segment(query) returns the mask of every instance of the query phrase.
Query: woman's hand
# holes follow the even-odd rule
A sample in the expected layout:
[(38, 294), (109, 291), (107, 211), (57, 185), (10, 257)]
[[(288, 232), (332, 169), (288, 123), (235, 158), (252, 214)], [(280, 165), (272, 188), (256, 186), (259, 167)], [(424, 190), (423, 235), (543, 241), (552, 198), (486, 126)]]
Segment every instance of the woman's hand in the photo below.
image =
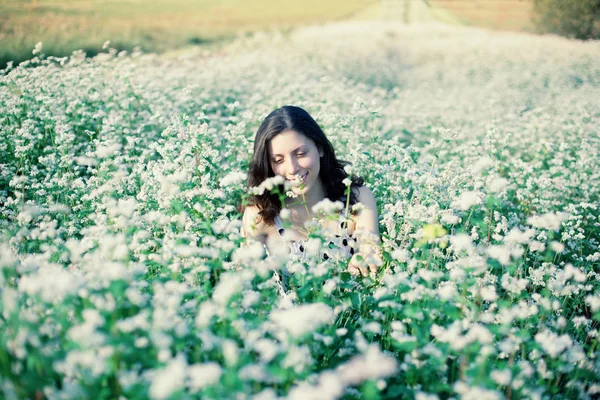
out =
[(365, 277), (369, 275), (369, 272), (373, 274), (377, 273), (379, 267), (383, 265), (383, 261), (381, 256), (379, 252), (371, 252), (365, 254), (359, 253), (355, 254), (351, 259), (348, 265), (348, 271), (351, 275), (358, 276), (359, 274)]

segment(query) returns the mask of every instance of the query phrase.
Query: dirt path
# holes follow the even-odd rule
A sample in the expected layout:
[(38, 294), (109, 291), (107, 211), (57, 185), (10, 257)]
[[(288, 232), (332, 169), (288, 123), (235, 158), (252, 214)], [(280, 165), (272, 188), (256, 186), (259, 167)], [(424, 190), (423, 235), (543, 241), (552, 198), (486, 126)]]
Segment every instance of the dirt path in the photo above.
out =
[(379, 20), (398, 21), (406, 23), (419, 23), (442, 22), (453, 24), (459, 24), (458, 20), (443, 10), (430, 4), (424, 0), (381, 0), (380, 2), (357, 13), (351, 18), (354, 20)]

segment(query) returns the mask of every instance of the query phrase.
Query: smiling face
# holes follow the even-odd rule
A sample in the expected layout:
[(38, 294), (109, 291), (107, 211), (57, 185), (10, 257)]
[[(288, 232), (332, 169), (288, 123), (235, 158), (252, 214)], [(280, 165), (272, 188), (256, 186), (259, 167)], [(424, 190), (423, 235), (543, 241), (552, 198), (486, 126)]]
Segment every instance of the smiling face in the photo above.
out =
[(293, 186), (292, 191), (297, 195), (309, 193), (315, 187), (322, 187), (319, 176), (320, 168), (320, 152), (314, 142), (302, 134), (292, 130), (280, 133), (271, 139), (268, 146), (270, 163), (273, 172), (277, 175), (281, 175), (289, 181), (295, 181), (298, 174), (300, 176), (302, 184)]

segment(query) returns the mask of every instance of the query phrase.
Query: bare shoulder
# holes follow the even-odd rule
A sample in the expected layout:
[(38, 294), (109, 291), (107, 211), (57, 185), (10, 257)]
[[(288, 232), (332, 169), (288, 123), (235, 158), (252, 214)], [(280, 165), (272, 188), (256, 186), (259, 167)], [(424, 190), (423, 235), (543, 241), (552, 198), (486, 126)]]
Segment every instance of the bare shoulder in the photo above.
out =
[(242, 220), (243, 225), (242, 230), (242, 235), (245, 237), (259, 237), (265, 235), (267, 226), (262, 219), (259, 214), (260, 211), (258, 207), (253, 205), (250, 205), (245, 208)]
[(377, 203), (373, 193), (372, 192), (369, 188), (365, 186), (362, 186), (358, 188), (358, 202), (362, 203), (365, 207), (373, 209), (377, 209)]

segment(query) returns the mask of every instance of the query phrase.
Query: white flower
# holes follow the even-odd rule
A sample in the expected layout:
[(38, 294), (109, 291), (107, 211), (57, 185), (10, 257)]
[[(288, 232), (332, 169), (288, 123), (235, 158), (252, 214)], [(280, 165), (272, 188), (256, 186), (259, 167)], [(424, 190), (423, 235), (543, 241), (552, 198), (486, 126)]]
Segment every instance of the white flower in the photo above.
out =
[(569, 215), (566, 213), (558, 213), (551, 212), (540, 215), (532, 216), (527, 219), (527, 223), (537, 228), (558, 231), (563, 221), (567, 220)]
[(452, 225), (456, 224), (460, 221), (460, 217), (454, 215), (449, 213), (446, 213), (441, 216), (440, 221), (445, 224)]
[(378, 346), (374, 344), (370, 344), (363, 354), (354, 357), (346, 363), (339, 366), (336, 370), (343, 383), (347, 385), (356, 385), (367, 380), (374, 380), (387, 377), (393, 375), (396, 371), (398, 367), (395, 357), (382, 353)]
[(482, 203), (482, 196), (480, 192), (472, 191), (462, 192), (457, 200), (455, 200), (452, 204), (453, 207), (458, 208), (464, 211), (470, 209), (472, 206), (477, 205)]
[(464, 233), (461, 233), (450, 236), (450, 242), (455, 253), (459, 253), (464, 250), (468, 252), (473, 249), (472, 241), (470, 236)]
[(213, 299), (215, 303), (223, 306), (227, 305), (230, 298), (241, 291), (243, 287), (244, 277), (242, 273), (236, 272), (229, 272), (221, 275), (219, 282), (215, 288), (213, 292)]
[(495, 370), (490, 373), (490, 377), (499, 385), (503, 386), (507, 386), (509, 385), (512, 378), (512, 375), (510, 370), (506, 369), (502, 370)]
[(31, 296), (39, 295), (43, 301), (50, 303), (62, 301), (64, 297), (71, 294), (75, 294), (84, 283), (84, 279), (81, 275), (70, 272), (62, 267), (54, 265), (41, 267), (37, 272), (23, 276), (19, 281), (19, 291), (24, 292)]
[(352, 182), (351, 180), (352, 179), (346, 178), (344, 179), (343, 179), (342, 183), (347, 187), (349, 187), (350, 186)]
[(207, 363), (190, 365), (187, 371), (187, 375), (189, 382), (188, 384), (192, 392), (196, 392), (204, 388), (218, 383), (222, 374), (222, 369), (220, 365), (214, 362), (209, 362)]
[(294, 337), (299, 337), (307, 333), (314, 331), (322, 325), (332, 323), (334, 318), (333, 310), (328, 306), (322, 303), (313, 303), (296, 306), (285, 310), (278, 310), (272, 311), (269, 317), (279, 328), (284, 330)]
[(401, 263), (406, 263), (411, 257), (411, 252), (406, 249), (401, 248), (394, 250), (391, 254), (392, 258)]
[(344, 167), (344, 171), (349, 175), (351, 175), (353, 171), (353, 166), (349, 165), (345, 165)]
[(42, 50), (42, 46), (43, 46), (42, 42), (37, 42), (34, 49), (32, 52), (33, 55), (39, 54)]
[(539, 343), (544, 350), (550, 357), (555, 358), (561, 353), (572, 346), (573, 342), (567, 333), (560, 336), (548, 330), (541, 331), (543, 332), (538, 332), (535, 336), (535, 341)]
[(337, 201), (333, 202), (328, 198), (324, 198), (324, 199), (315, 204), (311, 209), (315, 214), (324, 213), (322, 214), (329, 215), (334, 214), (343, 209), (345, 205), (341, 201)]
[(550, 248), (556, 253), (561, 253), (563, 252), (565, 248), (564, 244), (561, 243), (556, 241), (552, 241), (550, 244)]
[(183, 388), (186, 375), (187, 364), (183, 355), (179, 355), (175, 358), (170, 360), (166, 367), (154, 371), (149, 390), (149, 396), (153, 399), (166, 399), (170, 397), (172, 393), (182, 388)]
[(600, 310), (600, 296), (598, 295), (588, 295), (585, 299), (586, 304), (588, 304), (594, 313), (595, 312), (599, 310)]
[(487, 252), (488, 256), (497, 260), (504, 266), (510, 265), (510, 249), (508, 246), (500, 245), (492, 245), (487, 248), (486, 252)]
[(283, 208), (280, 212), (280, 217), (282, 220), (286, 220), (290, 218), (291, 214), (291, 212), (289, 209), (285, 208)]
[(232, 366), (236, 365), (239, 359), (239, 349), (235, 341), (230, 339), (226, 339), (222, 341), (222, 352), (227, 366)]
[(232, 186), (240, 183), (246, 180), (247, 178), (247, 174), (239, 171), (234, 171), (229, 173), (220, 180), (220, 186), (223, 187)]
[(491, 180), (488, 185), (488, 190), (492, 193), (498, 193), (504, 190), (508, 186), (509, 182), (507, 179), (503, 178), (496, 178), (492, 180)]

